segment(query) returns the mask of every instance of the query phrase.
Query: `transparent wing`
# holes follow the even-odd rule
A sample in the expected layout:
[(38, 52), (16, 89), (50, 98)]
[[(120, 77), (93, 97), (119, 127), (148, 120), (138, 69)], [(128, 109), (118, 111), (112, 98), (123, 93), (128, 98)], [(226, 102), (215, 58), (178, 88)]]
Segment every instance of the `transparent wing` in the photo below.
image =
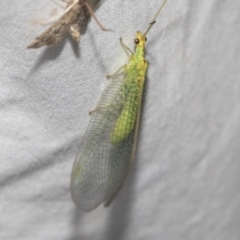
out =
[(71, 189), (72, 197), (77, 206), (85, 211), (89, 211), (93, 209), (103, 202), (107, 201), (113, 197), (121, 187), (128, 173), (133, 157), (135, 149), (135, 142), (139, 116), (139, 102), (134, 99), (132, 100), (136, 102), (135, 111), (137, 116), (135, 118), (135, 126), (128, 136), (124, 140), (117, 144), (112, 144), (110, 138), (112, 132), (124, 106), (125, 100), (132, 90), (132, 87), (128, 88), (125, 83), (126, 79), (124, 81), (116, 77), (109, 85), (104, 92), (91, 119), (87, 130), (84, 136), (72, 170)]

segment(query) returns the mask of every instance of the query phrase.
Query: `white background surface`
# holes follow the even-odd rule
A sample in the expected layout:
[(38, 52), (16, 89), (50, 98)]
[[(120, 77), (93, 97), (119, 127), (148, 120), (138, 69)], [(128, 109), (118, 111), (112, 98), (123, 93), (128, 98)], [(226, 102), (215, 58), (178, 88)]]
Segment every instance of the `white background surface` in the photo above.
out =
[(74, 206), (70, 196), (69, 187), (71, 168), (79, 145), (89, 120), (88, 111), (94, 107), (107, 83), (105, 76), (115, 70), (127, 60), (118, 40), (122, 36), (125, 43), (131, 47), (136, 30), (145, 30), (161, 2), (156, 0), (105, 0), (96, 12), (99, 21), (113, 32), (102, 32), (92, 19), (79, 44), (74, 43), (68, 36), (62, 43), (55, 47), (32, 50), (26, 49), (27, 44), (47, 27), (32, 23), (37, 19), (49, 20), (49, 14), (56, 6), (53, 2), (46, 0), (16, 0), (8, 1), (0, 0), (0, 76), (0, 233), (0, 240), (54, 240), (156, 240), (160, 239), (169, 240), (240, 240), (240, 193), (239, 189), (240, 171), (240, 94), (239, 78), (240, 74), (240, 0), (225, 1), (213, 0), (192, 1), (188, 0), (169, 0), (148, 36), (146, 56), (150, 63), (148, 74), (148, 82), (141, 125), (141, 132), (134, 165), (122, 190), (109, 208), (100, 207), (89, 213), (83, 213)]

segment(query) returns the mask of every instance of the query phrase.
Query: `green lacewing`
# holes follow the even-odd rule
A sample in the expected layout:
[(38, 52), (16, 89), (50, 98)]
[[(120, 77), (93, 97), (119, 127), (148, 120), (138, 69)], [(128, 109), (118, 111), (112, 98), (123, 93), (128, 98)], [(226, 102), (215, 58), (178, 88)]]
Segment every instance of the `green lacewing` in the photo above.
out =
[[(138, 31), (134, 40), (135, 48), (134, 52), (120, 41), (124, 51), (126, 52), (129, 58), (128, 63), (117, 70), (116, 73), (110, 76), (113, 79), (104, 91), (95, 110), (92, 112), (92, 116), (88, 127), (82, 141), (73, 166), (71, 181), (71, 192), (73, 200), (78, 207), (84, 211), (90, 211), (104, 202), (104, 206), (108, 206), (112, 200), (117, 194), (123, 185), (133, 161), (135, 153), (140, 121), (142, 98), (148, 63), (144, 56), (146, 39), (146, 35), (156, 21), (157, 17), (167, 0), (164, 1), (146, 31), (142, 33)], [(123, 77), (118, 77), (119, 73), (123, 73)]]

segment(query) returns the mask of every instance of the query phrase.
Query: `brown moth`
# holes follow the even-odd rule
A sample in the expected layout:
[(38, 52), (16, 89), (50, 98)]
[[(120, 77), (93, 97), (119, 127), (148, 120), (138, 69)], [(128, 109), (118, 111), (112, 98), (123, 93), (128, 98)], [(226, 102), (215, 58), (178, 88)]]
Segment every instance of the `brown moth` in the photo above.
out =
[(66, 9), (62, 16), (56, 21), (45, 31), (27, 46), (27, 48), (39, 48), (43, 46), (55, 45), (61, 41), (68, 31), (76, 42), (80, 40), (80, 30), (85, 28), (88, 22), (90, 15), (92, 15), (102, 30), (105, 30), (98, 21), (94, 15), (93, 11), (98, 5), (101, 0), (63, 0), (66, 4)]

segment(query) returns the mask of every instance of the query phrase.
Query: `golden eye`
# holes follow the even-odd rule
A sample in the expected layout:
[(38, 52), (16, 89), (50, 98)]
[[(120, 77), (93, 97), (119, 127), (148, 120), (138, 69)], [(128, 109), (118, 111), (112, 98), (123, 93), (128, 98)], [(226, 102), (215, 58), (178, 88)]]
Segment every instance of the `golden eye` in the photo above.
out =
[(135, 44), (139, 44), (139, 39), (137, 38), (135, 38), (134, 41)]

